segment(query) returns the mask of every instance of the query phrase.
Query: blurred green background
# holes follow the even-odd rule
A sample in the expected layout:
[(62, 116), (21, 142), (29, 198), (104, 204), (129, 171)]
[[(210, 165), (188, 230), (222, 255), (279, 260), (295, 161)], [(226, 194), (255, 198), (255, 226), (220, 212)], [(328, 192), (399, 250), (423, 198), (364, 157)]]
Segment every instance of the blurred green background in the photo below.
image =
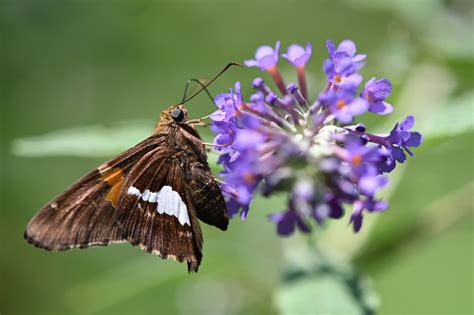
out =
[[(380, 314), (473, 314), (473, 112), (474, 94), (473, 1), (422, 0), (386, 1), (145, 1), (0, 0), (1, 60), (1, 200), (1, 246), (0, 314), (370, 314), (376, 310)], [(148, 135), (162, 108), (181, 99), (186, 79), (210, 77), (229, 61), (240, 61), (252, 57), (257, 46), (281, 40), (284, 47), (292, 43), (312, 42), (314, 54), (308, 69), (311, 95), (317, 95), (325, 79), (320, 64), (326, 56), (325, 39), (339, 40), (353, 38), (360, 52), (369, 54), (363, 75), (389, 78), (395, 87), (389, 101), (395, 105), (395, 113), (389, 117), (363, 116), (363, 120), (376, 131), (388, 130), (393, 122), (413, 113), (417, 118), (415, 128), (425, 135), (425, 143), (408, 162), (398, 168), (385, 195), (392, 205), (386, 213), (369, 216), (361, 233), (354, 235), (344, 219), (319, 229), (310, 238), (298, 234), (288, 239), (279, 238), (265, 216), (284, 207), (284, 196), (256, 200), (246, 221), (234, 219), (226, 233), (204, 226), (204, 258), (199, 274), (188, 275), (184, 265), (154, 257), (128, 245), (50, 253), (29, 246), (22, 238), (25, 226), (39, 208), (84, 173)], [(214, 93), (225, 91), (237, 80), (242, 81), (244, 94), (249, 96), (251, 79), (260, 73), (253, 69), (231, 69), (210, 89)], [(215, 109), (204, 95), (188, 105), (192, 117), (201, 117)], [(296, 78), (291, 68), (282, 61), (282, 69), (287, 82)], [(208, 130), (202, 130), (205, 139), (212, 139)]]

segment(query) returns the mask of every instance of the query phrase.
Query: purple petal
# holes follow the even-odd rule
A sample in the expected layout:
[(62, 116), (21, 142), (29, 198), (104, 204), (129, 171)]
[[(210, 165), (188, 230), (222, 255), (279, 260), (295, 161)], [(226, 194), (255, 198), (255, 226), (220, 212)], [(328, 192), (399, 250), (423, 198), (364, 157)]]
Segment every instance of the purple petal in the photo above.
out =
[(244, 65), (248, 67), (256, 67), (260, 64), (255, 60), (251, 59), (250, 60), (246, 60), (244, 61)]
[(368, 102), (365, 99), (361, 98), (357, 98), (349, 104), (348, 105), (349, 111), (352, 116), (355, 116), (360, 115), (364, 113), (368, 110), (369, 106)]
[(298, 180), (294, 186), (293, 191), (294, 196), (299, 199), (308, 201), (314, 198), (315, 190), (314, 192), (314, 187), (312, 182), (308, 180)]
[(367, 196), (373, 196), (376, 192), (379, 189), (383, 187), (388, 184), (388, 178), (383, 176), (371, 177), (373, 176), (369, 177), (365, 177), (361, 178), (358, 183), (358, 187), (361, 193)]
[(383, 101), (380, 102), (372, 103), (370, 105), (369, 111), (372, 112), (376, 113), (380, 115), (387, 115), (393, 112), (393, 106), (390, 104)]
[(284, 236), (288, 236), (294, 232), (295, 228), (295, 217), (292, 212), (293, 211), (285, 211), (287, 212), (271, 214), (269, 217), (270, 220), (276, 223), (277, 223), (277, 233), (280, 235)]
[(296, 221), (296, 223), (300, 230), (305, 233), (309, 233), (311, 230), (309, 226), (302, 220), (300, 216), (297, 216)]
[(360, 215), (352, 215), (351, 218), (351, 223), (353, 223), (353, 228), (354, 232), (358, 233), (360, 230), (362, 226), (363, 221), (363, 217), (362, 214), (358, 214)]
[(332, 199), (329, 204), (331, 209), (330, 214), (329, 212), (329, 217), (336, 219), (340, 218), (343, 216), (344, 212), (343, 208), (339, 202), (335, 199)]
[(239, 151), (243, 151), (249, 149), (256, 149), (260, 146), (266, 141), (266, 137), (261, 133), (253, 130), (243, 129), (238, 132), (232, 145), (232, 147)]
[(258, 62), (260, 69), (265, 71), (275, 66), (276, 62), (275, 57), (274, 59), (273, 55), (271, 55), (263, 57), (257, 61), (260, 61)]
[(350, 57), (353, 57), (355, 55), (356, 51), (356, 47), (355, 43), (351, 40), (343, 40), (339, 45), (337, 50), (340, 51), (346, 52)]
[(409, 116), (408, 116), (400, 123), (399, 128), (403, 130), (407, 130), (411, 129), (414, 125), (415, 121), (414, 117), (411, 115)]
[(257, 50), (255, 56), (256, 60), (259, 60), (268, 56), (274, 57), (275, 51), (273, 47), (266, 45), (262, 46), (260, 46)]
[(340, 163), (338, 159), (334, 158), (325, 158), (321, 160), (319, 164), (319, 169), (324, 172), (328, 173), (336, 171), (339, 167)]
[(237, 201), (242, 205), (249, 204), (252, 198), (252, 194), (249, 190), (248, 187), (240, 186), (241, 187), (237, 187), (237, 191), (238, 195)]
[(216, 121), (224, 121), (226, 117), (226, 112), (225, 112), (222, 110), (218, 110), (214, 112), (209, 116), (211, 120)]
[(392, 147), (392, 155), (395, 160), (401, 163), (402, 163), (406, 160), (406, 156), (401, 148), (397, 147)]
[(277, 41), (275, 47), (275, 57), (278, 61), (279, 52), (280, 48), (280, 41)]
[(311, 55), (312, 51), (311, 45), (308, 43), (304, 49), (302, 46), (296, 44), (290, 45), (288, 49), (286, 54), (282, 54), (282, 56), (295, 66), (298, 67), (303, 67), (308, 61)]
[(363, 213), (362, 215), (363, 207), (362, 202), (360, 201), (355, 201), (353, 207), (353, 212), (350, 218), (349, 222), (353, 224), (353, 229), (355, 233), (359, 232), (362, 226), (363, 218)]
[(405, 143), (406, 146), (411, 147), (417, 147), (421, 144), (423, 139), (421, 134), (418, 132), (410, 132), (410, 136), (409, 138)]
[(388, 204), (384, 201), (371, 200), (369, 206), (367, 206), (367, 210), (371, 212), (381, 212), (387, 209), (388, 208)]
[(414, 156), (414, 153), (407, 147), (403, 147), (403, 148), (410, 156)]
[(333, 72), (334, 68), (334, 62), (332, 60), (328, 59), (325, 59), (323, 63), (323, 69), (327, 76), (330, 77), (331, 77), (331, 73)]
[(239, 211), (241, 207), (241, 205), (233, 198), (229, 198), (231, 199), (226, 200), (226, 206), (228, 214), (230, 218), (234, 217)]
[(231, 135), (225, 134), (220, 134), (216, 136), (214, 140), (214, 144), (219, 145), (227, 145), (231, 143), (232, 141), (232, 137), (229, 136)]
[(388, 80), (384, 79), (379, 79), (381, 80), (375, 80), (370, 83), (372, 84), (367, 83), (366, 87), (371, 96), (371, 97), (374, 101), (383, 100), (389, 96), (391, 92), (392, 88), (391, 84)]
[(362, 61), (364, 61), (366, 59), (367, 55), (363, 54), (359, 54), (355, 56), (354, 55), (353, 60), (354, 62), (359, 63), (360, 66), (363, 65)]
[(313, 216), (319, 224), (323, 224), (325, 218), (326, 219), (328, 217), (331, 211), (331, 210), (330, 206), (326, 203), (317, 204), (313, 211)]
[[(253, 115), (246, 113), (242, 113), (241, 120), (241, 126), (248, 129), (254, 130), (261, 126), (261, 120), (257, 117)], [(255, 107), (257, 106), (253, 106), (251, 107)]]
[(349, 123), (352, 121), (353, 117), (347, 110), (343, 111), (342, 110), (334, 113), (334, 115), (338, 121), (339, 121), (342, 123)]
[(348, 83), (355, 86), (360, 86), (358, 85), (362, 82), (363, 78), (361, 75), (356, 73), (356, 74), (349, 75), (349, 76), (344, 79), (345, 83)]
[(280, 43), (281, 42), (277, 42), (275, 49), (272, 47), (267, 45), (261, 46), (257, 49), (255, 56), (255, 60), (244, 60), (244, 64), (249, 67), (258, 66), (261, 70), (265, 71), (275, 66), (278, 60), (278, 54)]
[(249, 205), (248, 204), (246, 205), (242, 205), (241, 216), (240, 214), (241, 220), (245, 220), (247, 217), (249, 209)]
[(327, 40), (326, 43), (326, 45), (328, 52), (329, 57), (332, 58), (333, 54), (335, 50), (335, 46), (333, 41), (329, 40)]
[(396, 165), (395, 160), (391, 158), (386, 159), (388, 160), (382, 161), (379, 165), (380, 171), (382, 172), (389, 173), (394, 170), (394, 169)]
[(348, 72), (353, 72), (353, 63), (352, 59), (348, 57), (344, 57), (340, 59), (339, 59), (335, 65), (334, 70), (336, 73), (340, 74), (344, 74)]

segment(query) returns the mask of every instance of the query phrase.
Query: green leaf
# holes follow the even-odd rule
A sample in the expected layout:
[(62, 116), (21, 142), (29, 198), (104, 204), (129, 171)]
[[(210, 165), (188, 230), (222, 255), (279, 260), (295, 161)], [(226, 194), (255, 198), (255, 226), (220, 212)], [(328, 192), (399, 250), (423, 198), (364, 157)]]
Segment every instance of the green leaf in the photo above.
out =
[[(472, 204), (472, 185), (470, 191), (466, 189), (454, 195), (437, 205), (432, 210), (436, 212), (444, 212), (444, 216), (436, 216), (418, 228), (415, 233), (406, 236), (396, 250), (383, 252), (367, 261), (368, 264), (364, 266), (366, 271), (372, 275), (382, 302), (379, 312), (385, 314), (473, 314), (474, 306), (472, 296), (473, 289), (472, 274), (472, 267), (474, 263), (472, 254), (473, 227)], [(462, 207), (464, 212), (462, 217), (458, 207)]]
[(432, 17), (431, 26), (426, 28), (427, 32), (425, 42), (436, 50), (443, 56), (449, 58), (465, 60), (473, 59), (474, 55), (474, 46), (471, 44), (465, 44), (472, 41), (472, 31), (474, 24), (470, 15), (467, 11), (465, 15), (459, 14), (454, 14), (450, 11), (443, 11)]
[(423, 120), (418, 129), (422, 134), (425, 140), (425, 144), (422, 145), (422, 147), (428, 142), (440, 140), (445, 138), (454, 137), (474, 130), (474, 123), (472, 114), (474, 111), (474, 92), (468, 92), (448, 102), (449, 103), (435, 111), (428, 119)]
[(147, 137), (151, 134), (153, 123), (149, 121), (138, 121), (134, 122), (122, 122), (116, 123), (108, 127), (97, 125), (76, 127), (48, 132), (47, 134), (16, 139), (12, 142), (11, 149), (13, 153), (18, 156), (28, 157), (67, 156), (90, 157), (112, 156), (125, 150)]
[(306, 278), (288, 284), (279, 290), (276, 295), (277, 306), (282, 314), (363, 314), (361, 309), (350, 295), (343, 283), (328, 275), (318, 277)]
[[(11, 143), (11, 150), (14, 155), (25, 157), (71, 156), (84, 157), (106, 157), (117, 155), (150, 136), (153, 130), (154, 123), (150, 121), (132, 121), (128, 122), (118, 122), (108, 126), (96, 125), (76, 127), (48, 132), (47, 134), (16, 139)], [(200, 130), (201, 134), (205, 140), (212, 138), (209, 130)]]
[(394, 124), (401, 121), (409, 114), (414, 116), (416, 121), (413, 130), (418, 131), (422, 134), (424, 141), (422, 145), (414, 150), (415, 154), (426, 149), (432, 145), (451, 138), (470, 132), (474, 130), (474, 123), (472, 115), (474, 108), (474, 92), (470, 91), (464, 93), (458, 96), (454, 96), (456, 89), (455, 77), (452, 71), (448, 68), (439, 64), (423, 63), (415, 67), (407, 78), (404, 87), (401, 91), (400, 95), (394, 103), (396, 111), (381, 125), (373, 130), (377, 133), (386, 133), (393, 128)]
[[(456, 138), (441, 145), (432, 147), (418, 154), (416, 158), (411, 160), (410, 165), (401, 166), (407, 169), (400, 183), (389, 200), (390, 208), (385, 213), (381, 214), (382, 218), (378, 221), (362, 251), (357, 254), (356, 261), (359, 266), (382, 263), (379, 257), (385, 256), (389, 253), (405, 246), (419, 237), (424, 237), (439, 227), (440, 222), (446, 224), (446, 228), (453, 224), (452, 220), (463, 216), (470, 208), (457, 203), (472, 195), (472, 166), (470, 165), (472, 158), (469, 152), (469, 145), (472, 141), (472, 135), (467, 134)], [(460, 197), (466, 193), (466, 197)]]
[(420, 0), (414, 1), (410, 0), (388, 1), (366, 0), (354, 2), (355, 1), (346, 0), (347, 4), (359, 8), (364, 8), (365, 10), (382, 11), (386, 11), (397, 15), (405, 20), (414, 28), (424, 30), (435, 14), (437, 14), (442, 8), (441, 0)]
[(275, 292), (274, 296), (276, 307), (282, 315), (302, 314), (374, 314), (375, 310), (378, 305), (378, 299), (371, 287), (370, 282), (367, 278), (362, 277), (351, 270), (346, 268), (342, 269), (331, 266), (323, 265), (315, 271), (294, 271), (287, 273), (286, 279), (280, 287)]

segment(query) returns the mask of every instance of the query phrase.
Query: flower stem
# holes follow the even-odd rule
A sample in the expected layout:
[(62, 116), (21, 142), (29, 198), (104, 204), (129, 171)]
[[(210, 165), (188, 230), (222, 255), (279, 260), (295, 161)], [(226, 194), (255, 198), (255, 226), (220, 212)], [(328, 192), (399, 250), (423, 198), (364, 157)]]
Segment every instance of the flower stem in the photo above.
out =
[(273, 67), (267, 70), (274, 80), (282, 95), (287, 95), (288, 93), (285, 86), (283, 79), (279, 71), (276, 66)]
[(306, 81), (305, 70), (304, 66), (300, 67), (298, 67), (296, 68), (297, 72), (298, 81), (302, 96), (306, 99), (308, 98), (307, 85)]

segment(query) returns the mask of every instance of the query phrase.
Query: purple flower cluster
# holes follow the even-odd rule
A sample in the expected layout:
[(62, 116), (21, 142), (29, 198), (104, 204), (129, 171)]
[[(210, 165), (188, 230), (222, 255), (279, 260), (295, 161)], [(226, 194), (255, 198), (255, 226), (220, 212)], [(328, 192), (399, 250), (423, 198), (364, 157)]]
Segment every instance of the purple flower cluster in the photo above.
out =
[(388, 178), (382, 174), (393, 171), (397, 162), (402, 163), (406, 160), (405, 152), (413, 156), (410, 148), (420, 146), (423, 137), (417, 132), (410, 131), (414, 124), (414, 118), (410, 115), (387, 134), (374, 134), (367, 132), (364, 124), (354, 124), (354, 118), (367, 112), (383, 115), (393, 112), (393, 106), (385, 101), (392, 91), (389, 80), (372, 78), (360, 89), (363, 79), (359, 72), (367, 56), (356, 52), (356, 45), (351, 40), (344, 40), (336, 47), (332, 41), (327, 42), (328, 57), (322, 65), (328, 80), (323, 90), (313, 102), (309, 100), (305, 72), (305, 66), (313, 53), (310, 43), (304, 47), (294, 44), (282, 55), (296, 70), (298, 84), (293, 83), (286, 85), (278, 69), (280, 42), (274, 47), (266, 46), (259, 47), (254, 59), (245, 61), (246, 66), (257, 67), (269, 73), (279, 91), (275, 91), (261, 78), (255, 78), (252, 85), (256, 92), (246, 102), (242, 96), (240, 82), (228, 92), (216, 96), (215, 103), (218, 108), (210, 117), (213, 121), (212, 128), (216, 135), (214, 142), (215, 148), (221, 152), (219, 160), (224, 169), (221, 175), (225, 182), (222, 187), (225, 194), (230, 217), (239, 214), (243, 219), (247, 216), (250, 202), (257, 191), (266, 196), (279, 191), (289, 192), (287, 210), (270, 215), (270, 219), (277, 224), (277, 232), (281, 235), (290, 235), (297, 228), (304, 232), (310, 232), (313, 223), (322, 224), (329, 218), (340, 219), (344, 214), (345, 205), (352, 205), (351, 222), (356, 233), (361, 229), (364, 214), (368, 212), (379, 212), (386, 209), (388, 204), (375, 198), (378, 190), (388, 184)]

